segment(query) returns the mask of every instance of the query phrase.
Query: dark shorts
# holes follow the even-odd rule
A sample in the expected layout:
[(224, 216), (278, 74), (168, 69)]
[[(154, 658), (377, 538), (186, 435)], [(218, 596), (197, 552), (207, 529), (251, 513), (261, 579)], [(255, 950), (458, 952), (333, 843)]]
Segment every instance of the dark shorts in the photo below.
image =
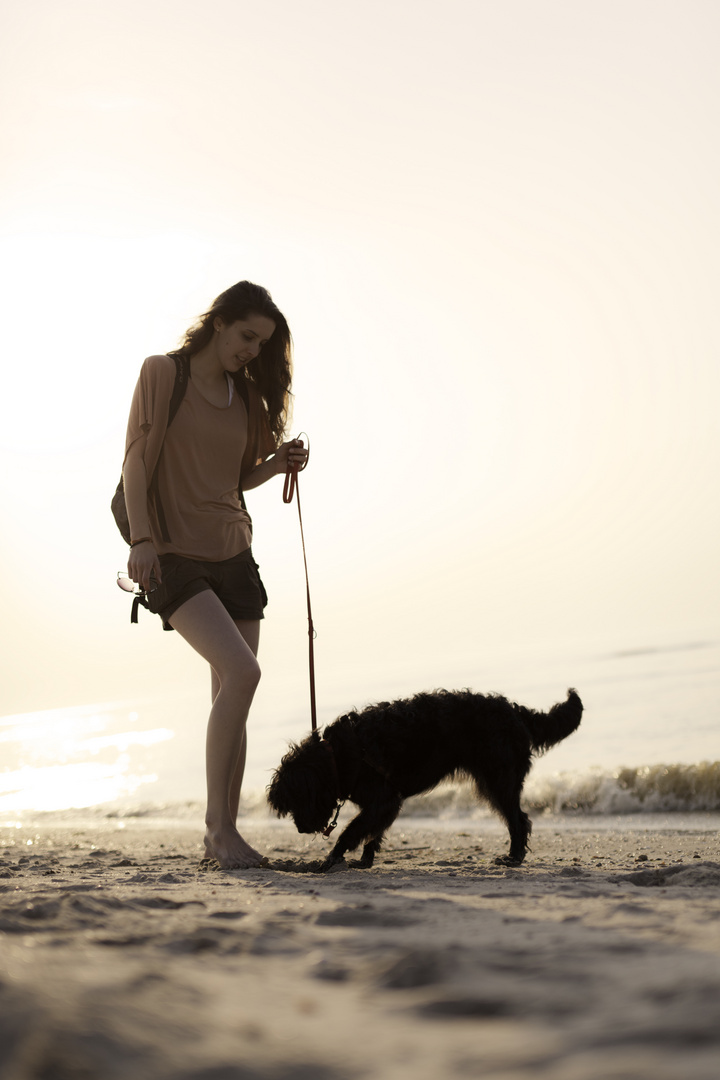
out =
[(162, 617), (164, 630), (172, 630), (168, 620), (185, 602), (201, 592), (210, 589), (216, 594), (234, 620), (260, 620), (264, 618), (263, 610), (267, 603), (267, 595), (250, 548), (229, 559), (218, 562), (199, 561), (173, 554), (159, 555), (162, 583), (147, 595), (149, 609)]

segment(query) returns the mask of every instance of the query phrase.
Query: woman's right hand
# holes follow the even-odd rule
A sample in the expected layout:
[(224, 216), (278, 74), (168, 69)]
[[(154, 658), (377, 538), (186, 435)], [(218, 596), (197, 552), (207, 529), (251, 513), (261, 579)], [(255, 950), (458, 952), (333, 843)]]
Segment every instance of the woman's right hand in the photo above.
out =
[(145, 541), (131, 548), (128, 561), (128, 574), (133, 581), (141, 586), (146, 592), (150, 592), (155, 586), (161, 583), (161, 573), (158, 555), (151, 541)]

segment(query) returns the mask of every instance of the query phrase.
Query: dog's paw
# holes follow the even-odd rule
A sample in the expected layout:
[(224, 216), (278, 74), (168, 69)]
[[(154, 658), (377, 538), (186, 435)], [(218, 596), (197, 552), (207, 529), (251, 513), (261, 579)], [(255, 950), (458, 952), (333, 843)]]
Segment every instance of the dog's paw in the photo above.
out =
[(320, 870), (321, 873), (337, 872), (339, 871), (346, 870), (348, 866), (344, 858), (329, 858), (321, 865)]
[(373, 864), (373, 860), (367, 860), (360, 858), (361, 859), (353, 860), (348, 864), (350, 868), (355, 869), (367, 869), (371, 868)]
[(510, 867), (518, 867), (522, 865), (523, 859), (515, 859), (508, 855), (500, 856), (495, 858), (494, 863), (496, 865)]

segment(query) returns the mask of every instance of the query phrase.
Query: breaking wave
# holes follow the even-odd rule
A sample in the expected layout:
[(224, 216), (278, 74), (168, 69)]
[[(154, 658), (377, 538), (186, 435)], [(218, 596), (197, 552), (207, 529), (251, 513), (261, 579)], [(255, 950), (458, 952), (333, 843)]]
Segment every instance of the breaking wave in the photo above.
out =
[[(526, 809), (531, 812), (607, 814), (689, 812), (720, 811), (720, 761), (691, 765), (681, 764), (623, 768), (611, 772), (598, 769), (575, 773), (565, 772), (535, 779), (531, 776), (526, 783), (522, 800)], [(469, 781), (458, 781), (440, 786), (428, 794), (409, 799), (402, 810), (404, 815), (453, 817), (473, 815), (480, 810)]]
[(528, 801), (534, 808), (556, 812), (576, 810), (599, 814), (612, 814), (637, 812), (720, 811), (720, 761), (690, 765), (684, 764), (658, 765), (619, 769), (611, 773), (598, 770), (576, 775), (565, 773), (538, 780), (527, 788)]

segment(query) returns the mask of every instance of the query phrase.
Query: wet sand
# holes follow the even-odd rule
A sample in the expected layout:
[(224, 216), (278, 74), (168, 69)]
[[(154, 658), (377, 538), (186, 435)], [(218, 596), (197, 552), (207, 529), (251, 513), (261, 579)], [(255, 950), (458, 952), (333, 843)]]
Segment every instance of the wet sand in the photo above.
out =
[(0, 828), (0, 1076), (5, 1080), (88, 1080), (95, 1077), (176, 1080), (332, 1080), (371, 1077), (405, 1080), (482, 1077), (486, 1080), (716, 1079), (720, 1070), (720, 815), (670, 815), (649, 827), (638, 818), (544, 817), (536, 820), (531, 853), (519, 870), (495, 866), (492, 859), (506, 849), (506, 834), (495, 819), (443, 821), (398, 820), (373, 870), (343, 869), (325, 876), (312, 872), (330, 842), (299, 836), (289, 823), (249, 819), (240, 828), (272, 860), (269, 869), (224, 872), (201, 864), (201, 824), (110, 820), (104, 826), (27, 824)]

